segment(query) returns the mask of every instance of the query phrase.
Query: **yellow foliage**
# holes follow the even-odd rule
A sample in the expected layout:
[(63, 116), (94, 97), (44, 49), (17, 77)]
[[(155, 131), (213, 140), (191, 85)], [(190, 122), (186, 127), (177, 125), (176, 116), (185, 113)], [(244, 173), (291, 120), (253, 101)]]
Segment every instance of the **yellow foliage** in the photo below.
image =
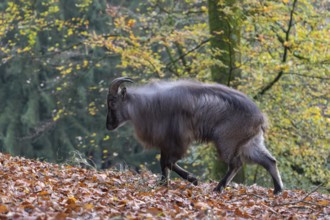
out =
[(68, 35), (69, 36), (73, 35), (73, 29), (71, 28), (69, 28), (67, 33)]
[(53, 117), (53, 121), (55, 121), (59, 120), (62, 115), (63, 115), (64, 111), (63, 109), (59, 109), (56, 113), (57, 114)]
[(88, 60), (84, 60), (82, 65), (84, 69), (85, 68), (88, 67), (89, 63)]
[(72, 67), (68, 67), (70, 68), (65, 69), (64, 68), (61, 72), (62, 75), (66, 75), (71, 73), (72, 71)]
[(131, 28), (132, 27), (135, 25), (136, 21), (135, 19), (129, 19), (127, 23), (127, 26)]
[(110, 139), (110, 137), (111, 136), (107, 135), (103, 138), (103, 141), (106, 141)]

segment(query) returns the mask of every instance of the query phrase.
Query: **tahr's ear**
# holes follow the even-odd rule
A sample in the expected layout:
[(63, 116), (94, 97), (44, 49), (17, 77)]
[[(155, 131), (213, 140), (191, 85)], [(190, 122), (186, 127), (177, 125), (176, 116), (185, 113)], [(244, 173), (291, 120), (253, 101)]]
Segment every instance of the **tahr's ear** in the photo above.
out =
[(126, 97), (127, 91), (126, 87), (123, 87), (120, 92), (121, 95), (124, 100)]

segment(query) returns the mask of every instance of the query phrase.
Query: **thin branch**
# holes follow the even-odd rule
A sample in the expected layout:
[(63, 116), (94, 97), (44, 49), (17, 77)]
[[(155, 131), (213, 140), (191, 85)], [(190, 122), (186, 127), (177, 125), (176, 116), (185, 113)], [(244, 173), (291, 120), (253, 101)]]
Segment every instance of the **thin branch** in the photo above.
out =
[[(229, 51), (229, 74), (227, 84), (227, 86), (230, 86), (230, 83), (233, 77), (233, 72), (235, 68), (233, 62), (233, 58), (234, 54), (232, 54), (233, 50), (231, 43), (231, 42), (228, 43)], [(227, 39), (230, 39), (232, 34), (232, 29), (228, 20), (226, 20), (226, 22), (229, 32), (227, 37), (229, 38)]]
[(164, 74), (159, 70), (158, 70), (156, 66), (150, 59), (146, 59), (147, 63), (149, 63), (154, 70), (158, 75), (158, 76), (162, 77), (160, 76)]
[(166, 67), (170, 66), (171, 65), (172, 65), (180, 60), (184, 57), (196, 50), (198, 49), (205, 44), (210, 41), (210, 37), (209, 39), (207, 39), (203, 41), (198, 45), (185, 53), (180, 56), (172, 61), (166, 64)]
[(284, 27), (278, 22), (275, 22), (275, 23), (285, 34), (286, 31)]
[(303, 60), (310, 61), (310, 58), (305, 57), (296, 53), (296, 52), (292, 52), (291, 50), (290, 48), (290, 53), (291, 51), (294, 57), (295, 57), (300, 60)]
[(277, 214), (279, 213), (275, 211), (275, 210), (268, 206), (262, 203), (260, 204), (263, 206), (274, 214), (278, 215)]
[(190, 72), (190, 66), (189, 68), (186, 58), (185, 60), (185, 56), (181, 56), (184, 54), (182, 48), (180, 44), (176, 42), (175, 45), (177, 48), (178, 53), (180, 56), (181, 57), (181, 61), (182, 63), (185, 68), (185, 69), (189, 74)]
[(259, 169), (259, 166), (256, 166), (256, 167), (253, 179), (253, 181), (254, 185), (257, 181), (257, 177), (259, 172), (258, 173)]
[[(263, 95), (275, 85), (280, 79), (283, 76), (284, 72), (282, 69), (273, 80), (267, 85), (264, 88), (263, 87), (259, 93), (252, 98), (257, 99)], [(286, 32), (285, 33), (286, 36), (285, 37), (286, 42), (290, 41), (289, 40), (290, 34), (291, 29), (293, 25), (293, 17), (296, 5), (298, 1), (299, 0), (294, 0), (290, 14), (290, 19), (288, 24), (288, 28)], [(289, 47), (283, 44), (284, 48), (284, 51), (282, 59), (282, 63), (284, 63), (287, 61), (287, 57), (289, 49)]]
[(289, 73), (291, 74), (299, 76), (308, 78), (312, 78), (324, 80), (330, 80), (330, 77), (315, 76), (303, 74), (297, 73)]
[(274, 79), (273, 81), (272, 81), (261, 90), (258, 94), (253, 97), (254, 99), (258, 99), (259, 97), (263, 95), (270, 89), (271, 89), (276, 82), (279, 81), (279, 80), (282, 76), (284, 72), (282, 69)]
[(27, 134), (27, 135), (22, 137), (18, 137), (19, 140), (22, 141), (31, 140), (36, 138), (40, 136), (46, 132), (48, 130), (54, 126), (57, 122), (51, 119), (47, 120), (39, 123), (34, 129), (33, 127), (33, 133)]
[[(175, 8), (178, 8), (174, 4), (170, 10), (165, 9), (165, 7), (161, 6), (161, 4), (158, 0), (155, 4), (151, 4), (151, 7), (158, 8), (160, 12), (167, 14), (174, 14), (185, 15), (196, 14), (200, 14), (204, 13), (203, 10), (196, 10), (192, 8), (190, 10), (188, 7), (188, 9), (184, 11), (180, 10), (175, 10)], [(178, 3), (177, 1), (176, 3)]]
[(174, 71), (171, 67), (167, 67), (168, 70), (173, 73), (177, 76), (179, 76), (178, 70), (176, 69), (178, 69), (177, 65), (174, 60), (174, 58), (171, 52), (169, 47), (165, 45), (165, 49), (168, 55), (171, 62), (172, 64), (173, 62)]
[(286, 208), (300, 209), (308, 209), (312, 211), (309, 213), (312, 213), (316, 211), (316, 210), (310, 207), (306, 206), (289, 206)]

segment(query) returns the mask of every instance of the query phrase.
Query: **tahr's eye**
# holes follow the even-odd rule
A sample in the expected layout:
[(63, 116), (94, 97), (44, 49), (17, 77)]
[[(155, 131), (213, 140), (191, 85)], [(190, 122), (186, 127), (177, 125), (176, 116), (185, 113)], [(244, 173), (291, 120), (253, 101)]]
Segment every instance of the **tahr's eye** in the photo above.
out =
[(116, 102), (117, 102), (117, 97), (115, 96), (108, 96), (108, 107), (114, 108), (112, 107), (114, 107)]

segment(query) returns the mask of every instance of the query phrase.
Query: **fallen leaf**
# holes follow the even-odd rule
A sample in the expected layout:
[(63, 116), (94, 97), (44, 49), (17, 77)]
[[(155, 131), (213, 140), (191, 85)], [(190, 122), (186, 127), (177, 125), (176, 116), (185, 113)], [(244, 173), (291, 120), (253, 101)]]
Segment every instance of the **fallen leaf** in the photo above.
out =
[(151, 207), (147, 209), (146, 208), (146, 212), (152, 214), (154, 216), (159, 216), (163, 213), (162, 209), (154, 207)]
[(209, 205), (206, 203), (202, 202), (198, 202), (194, 204), (194, 208), (195, 207), (198, 209), (205, 210), (210, 209)]
[(252, 216), (251, 216), (245, 211), (240, 208), (238, 208), (235, 210), (235, 214), (240, 217), (247, 218), (252, 218)]
[(45, 191), (42, 191), (37, 194), (40, 196), (45, 196), (49, 195), (49, 192)]
[(23, 206), (24, 211), (30, 214), (34, 211), (35, 208), (32, 204), (28, 204)]
[[(114, 170), (100, 171), (81, 169), (76, 167), (53, 164), (17, 157), (13, 157), (0, 153), (0, 218), (7, 219), (94, 219), (204, 219), (212, 218), (227, 219), (309, 219), (316, 216), (320, 219), (327, 219), (330, 213), (330, 195), (315, 192), (307, 197), (303, 202), (298, 202), (309, 194), (302, 190), (287, 190), (280, 195), (273, 197), (272, 190), (257, 185), (247, 186), (239, 184), (232, 185), (221, 193), (212, 192), (217, 183), (202, 183), (198, 186), (193, 186), (183, 180), (172, 180), (168, 187), (157, 186), (158, 177), (150, 172), (145, 172), (138, 174), (127, 171), (118, 172)], [(310, 214), (310, 209), (317, 215)]]
[(330, 203), (330, 201), (328, 200), (321, 200), (316, 203), (323, 206), (328, 206)]
[(61, 213), (63, 212), (59, 213), (58, 213), (55, 218), (57, 220), (66, 220), (68, 216), (66, 213)]
[(71, 196), (69, 198), (68, 196), (67, 203), (67, 204), (72, 205), (70, 204), (75, 204), (77, 200), (75, 197)]
[(4, 205), (0, 205), (0, 212), (1, 214), (5, 214), (9, 211), (7, 207)]
[(86, 203), (83, 207), (86, 209), (90, 210), (94, 208), (94, 205), (89, 203), (87, 205)]

